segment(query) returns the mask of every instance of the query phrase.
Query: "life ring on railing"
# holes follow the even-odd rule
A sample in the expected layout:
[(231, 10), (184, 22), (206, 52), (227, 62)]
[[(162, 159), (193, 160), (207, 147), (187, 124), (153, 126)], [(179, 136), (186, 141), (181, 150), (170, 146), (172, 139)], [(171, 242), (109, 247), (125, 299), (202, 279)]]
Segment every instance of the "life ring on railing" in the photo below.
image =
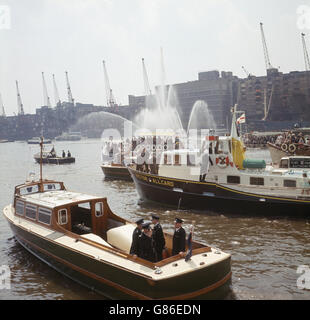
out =
[(282, 144), (281, 149), (282, 151), (286, 152), (288, 149), (288, 145), (286, 144)]
[(229, 166), (230, 163), (229, 158), (229, 157), (222, 155), (221, 155), (216, 158), (216, 163), (218, 166), (219, 167), (223, 169)]
[(289, 148), (288, 149), (290, 153), (295, 153), (296, 149), (296, 146), (293, 144), (289, 145)]

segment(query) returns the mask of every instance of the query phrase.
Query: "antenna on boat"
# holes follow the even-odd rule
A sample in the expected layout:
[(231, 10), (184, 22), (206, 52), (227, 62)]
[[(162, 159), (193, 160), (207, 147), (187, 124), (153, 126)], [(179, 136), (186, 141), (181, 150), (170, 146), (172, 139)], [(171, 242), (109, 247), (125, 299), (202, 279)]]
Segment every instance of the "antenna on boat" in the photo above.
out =
[(42, 164), (43, 160), (42, 162), (43, 152), (43, 136), (41, 136), (40, 147), (40, 182), (41, 184), (43, 180), (42, 177)]

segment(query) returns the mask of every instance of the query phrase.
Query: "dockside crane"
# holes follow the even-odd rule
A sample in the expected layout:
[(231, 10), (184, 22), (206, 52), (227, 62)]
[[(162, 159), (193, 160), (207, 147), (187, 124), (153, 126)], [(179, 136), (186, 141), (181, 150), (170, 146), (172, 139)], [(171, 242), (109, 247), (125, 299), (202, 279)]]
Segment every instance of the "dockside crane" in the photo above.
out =
[(1, 111), (0, 116), (5, 117), (6, 117), (4, 106), (1, 94), (0, 95), (0, 103)]
[(302, 40), (304, 55), (305, 65), (306, 71), (310, 71), (310, 63), (309, 56), (306, 44), (305, 37), (306, 36), (303, 32), (301, 35), (302, 36)]
[(16, 83), (17, 97), (18, 111), (18, 115), (24, 115), (24, 110), (22, 101), (19, 89), (18, 82), (16, 79)]
[(53, 79), (54, 94), (55, 100), (55, 104), (56, 106), (61, 105), (61, 101), (60, 99), (58, 90), (55, 78), (55, 75), (54, 74), (52, 75)]
[(71, 89), (69, 81), (68, 73), (67, 71), (65, 72), (66, 78), (67, 87), (68, 101), (69, 103), (74, 104), (74, 100), (73, 98)]
[(267, 72), (269, 69), (274, 69), (272, 65), (271, 64), (268, 49), (267, 44), (263, 27), (263, 23), (260, 23), (261, 34), (262, 38), (263, 47), (265, 59), (266, 68)]
[(243, 70), (249, 79), (250, 78), (252, 77), (252, 74), (249, 73), (243, 65), (242, 68)]
[(50, 108), (51, 108), (50, 98), (49, 97), (46, 84), (44, 74), (44, 72), (42, 72), (42, 76), (43, 90), (44, 105)]
[(152, 92), (151, 91), (148, 77), (145, 65), (144, 58), (142, 58), (143, 73), (144, 83), (145, 91), (145, 95), (148, 96), (152, 95)]
[(108, 75), (104, 59), (103, 61), (103, 65), (105, 81), (106, 92), (107, 104), (108, 107), (115, 107), (117, 106), (112, 90), (110, 86)]

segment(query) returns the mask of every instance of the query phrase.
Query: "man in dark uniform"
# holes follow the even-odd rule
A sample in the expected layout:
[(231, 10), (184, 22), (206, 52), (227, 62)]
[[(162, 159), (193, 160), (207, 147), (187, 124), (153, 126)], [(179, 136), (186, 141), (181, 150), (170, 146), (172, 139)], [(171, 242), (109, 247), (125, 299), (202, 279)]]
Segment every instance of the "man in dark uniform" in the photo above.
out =
[(137, 226), (134, 231), (132, 237), (132, 242), (130, 250), (130, 254), (132, 255), (139, 256), (139, 237), (142, 233), (142, 225), (144, 222), (144, 220), (143, 219), (139, 219), (136, 223)]
[(178, 218), (176, 218), (175, 221), (175, 231), (173, 237), (173, 242), (172, 255), (176, 255), (181, 254), (185, 252), (186, 242), (186, 233), (184, 229), (182, 227), (183, 220)]
[(156, 262), (157, 260), (156, 253), (152, 236), (151, 222), (145, 222), (142, 226), (143, 230), (142, 234), (139, 238), (139, 257), (143, 259), (147, 260), (151, 262)]
[(154, 244), (157, 256), (157, 261), (161, 261), (163, 258), (162, 254), (165, 247), (165, 240), (162, 228), (159, 222), (159, 218), (158, 216), (153, 214), (152, 217), (152, 222), (154, 225), (152, 235), (153, 241), (154, 239)]

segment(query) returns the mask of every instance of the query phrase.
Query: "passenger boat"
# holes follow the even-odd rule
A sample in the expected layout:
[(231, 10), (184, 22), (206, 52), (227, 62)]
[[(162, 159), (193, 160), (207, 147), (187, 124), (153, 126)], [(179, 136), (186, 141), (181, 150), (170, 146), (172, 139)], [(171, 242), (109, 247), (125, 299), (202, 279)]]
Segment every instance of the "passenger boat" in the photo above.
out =
[(42, 151), (42, 157), (40, 152), (34, 155), (34, 158), (37, 163), (39, 163), (42, 161), (43, 164), (56, 164), (58, 165), (75, 163), (75, 158), (71, 156), (66, 156), (62, 157), (58, 156), (57, 155), (53, 148), (52, 150), (48, 152), (46, 151)]
[[(266, 166), (265, 161), (245, 159), (245, 149), (238, 135), (236, 127), (236, 116), (234, 112), (231, 136), (222, 137), (216, 136), (208, 136), (209, 150), (175, 150), (162, 152), (160, 163), (154, 171), (158, 174), (137, 170), (135, 163), (128, 167), (141, 199), (164, 203), (177, 208), (188, 208), (203, 211), (233, 214), (284, 216), (301, 217), (310, 216), (310, 157), (290, 157), (282, 161), (279, 167)], [(192, 164), (189, 158), (203, 159), (197, 164)]]
[(172, 238), (170, 234), (164, 233), (169, 256), (164, 260), (154, 263), (133, 256), (129, 254), (134, 229), (135, 225), (112, 212), (106, 198), (68, 191), (62, 182), (42, 179), (42, 165), (40, 171), (40, 179), (36, 181), (29, 181), (15, 187), (14, 196), (14, 202), (4, 208), (3, 212), (18, 242), (27, 250), (56, 270), (83, 285), (111, 299), (187, 299), (208, 296), (216, 289), (226, 287), (231, 277), (231, 255), (193, 240), (191, 260), (187, 261), (181, 255), (171, 256)]
[(132, 181), (132, 179), (127, 167), (125, 165), (115, 164), (112, 162), (108, 163), (105, 163), (101, 165), (101, 168), (105, 176), (105, 178), (110, 179), (118, 179)]
[[(28, 140), (27, 143), (30, 144), (35, 144), (39, 145), (41, 141), (40, 137), (33, 137), (33, 138)], [(50, 144), (53, 142), (49, 139), (45, 139), (44, 137), (43, 142), (45, 144)]]
[(54, 139), (57, 141), (79, 141), (83, 138), (82, 137), (80, 132), (67, 132), (69, 133), (64, 133), (60, 136), (58, 136)]
[(304, 144), (298, 144), (294, 143), (290, 144), (285, 144), (279, 145), (273, 144), (268, 142), (267, 145), (269, 151), (272, 159), (273, 164), (279, 164), (282, 158), (284, 157), (296, 155), (299, 156), (310, 156), (310, 145)]

